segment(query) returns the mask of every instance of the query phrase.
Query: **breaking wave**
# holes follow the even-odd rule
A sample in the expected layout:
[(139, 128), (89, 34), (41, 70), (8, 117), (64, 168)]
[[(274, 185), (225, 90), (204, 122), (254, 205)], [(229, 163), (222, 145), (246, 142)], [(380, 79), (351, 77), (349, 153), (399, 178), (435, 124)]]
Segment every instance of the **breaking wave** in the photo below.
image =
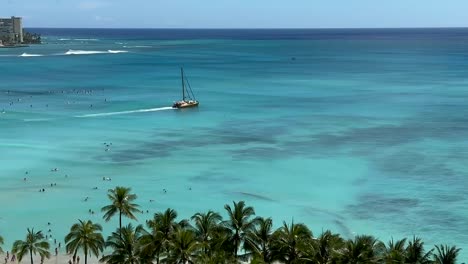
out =
[(78, 50), (67, 50), (69, 51), (65, 52), (65, 55), (84, 55), (99, 54), (108, 53), (104, 51), (94, 51)]
[(81, 50), (71, 50), (71, 49), (67, 51), (64, 55), (83, 55), (102, 54), (109, 54), (125, 53), (129, 51), (121, 50), (115, 50), (99, 51)]
[(24, 53), (18, 56), (21, 57), (38, 57), (43, 56), (45, 55), (39, 54), (32, 54)]
[(123, 50), (108, 50), (109, 53), (126, 53), (129, 51)]

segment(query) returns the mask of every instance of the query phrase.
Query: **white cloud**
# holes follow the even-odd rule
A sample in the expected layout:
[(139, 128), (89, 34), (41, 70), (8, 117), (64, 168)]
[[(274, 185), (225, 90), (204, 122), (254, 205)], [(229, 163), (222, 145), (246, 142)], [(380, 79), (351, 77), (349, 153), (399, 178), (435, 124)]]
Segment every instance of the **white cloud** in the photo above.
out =
[(110, 3), (99, 1), (83, 1), (79, 3), (78, 4), (78, 8), (81, 9), (88, 10), (92, 10), (108, 6), (109, 4)]

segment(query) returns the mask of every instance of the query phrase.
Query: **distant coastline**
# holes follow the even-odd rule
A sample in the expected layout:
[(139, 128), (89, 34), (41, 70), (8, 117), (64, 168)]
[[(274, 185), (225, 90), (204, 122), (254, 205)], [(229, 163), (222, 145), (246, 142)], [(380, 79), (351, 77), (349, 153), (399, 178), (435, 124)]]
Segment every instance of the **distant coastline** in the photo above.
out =
[(0, 45), (0, 48), (19, 48), (28, 47), (31, 45), (21, 44), (15, 44), (13, 45)]
[(40, 34), (28, 32), (23, 29), (22, 18), (13, 16), (9, 18), (0, 18), (0, 47), (8, 47), (6, 48), (15, 47), (27, 47), (27, 44), (41, 44), (41, 36)]

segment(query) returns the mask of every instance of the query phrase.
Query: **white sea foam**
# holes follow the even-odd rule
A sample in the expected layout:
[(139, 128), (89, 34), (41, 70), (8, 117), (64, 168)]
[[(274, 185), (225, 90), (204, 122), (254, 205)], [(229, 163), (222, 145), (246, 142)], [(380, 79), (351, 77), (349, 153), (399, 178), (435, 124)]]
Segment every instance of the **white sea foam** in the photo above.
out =
[(84, 55), (101, 54), (111, 53), (109, 54), (125, 53), (129, 51), (121, 50), (114, 50), (100, 51), (82, 50), (71, 50), (71, 49), (69, 50), (63, 54), (60, 55)]
[(171, 110), (174, 108), (170, 107), (159, 107), (161, 108), (156, 108), (142, 109), (125, 111), (113, 112), (103, 113), (89, 114), (77, 116), (74, 116), (80, 118), (96, 117), (100, 117), (118, 115), (131, 114), (136, 113), (149, 112), (162, 111), (167, 110)]
[(97, 41), (100, 39), (90, 38), (77, 38), (79, 39), (75, 39), (73, 40), (82, 41)]
[(38, 57), (43, 56), (45, 55), (37, 54), (32, 54), (24, 53), (18, 56), (23, 57)]
[(62, 41), (68, 41), (72, 39), (67, 38), (61, 38), (57, 40)]
[(71, 50), (71, 49), (66, 52), (65, 51), (65, 55), (84, 55), (99, 54), (108, 53), (105, 51), (97, 51), (81, 50)]
[(115, 53), (113, 54), (118, 53), (126, 53), (129, 51), (123, 50), (108, 50), (109, 53)]

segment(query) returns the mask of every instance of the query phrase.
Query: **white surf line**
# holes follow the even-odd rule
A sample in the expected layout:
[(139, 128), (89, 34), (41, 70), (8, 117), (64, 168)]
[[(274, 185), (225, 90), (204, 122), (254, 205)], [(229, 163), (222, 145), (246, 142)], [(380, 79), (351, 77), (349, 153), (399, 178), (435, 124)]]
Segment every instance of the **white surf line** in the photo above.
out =
[(79, 118), (98, 117), (109, 116), (116, 115), (120, 115), (136, 113), (149, 112), (162, 111), (167, 110), (171, 110), (174, 108), (170, 107), (161, 107), (159, 108), (155, 108), (143, 109), (124, 111), (114, 112), (102, 113), (90, 114), (75, 116), (75, 117)]

